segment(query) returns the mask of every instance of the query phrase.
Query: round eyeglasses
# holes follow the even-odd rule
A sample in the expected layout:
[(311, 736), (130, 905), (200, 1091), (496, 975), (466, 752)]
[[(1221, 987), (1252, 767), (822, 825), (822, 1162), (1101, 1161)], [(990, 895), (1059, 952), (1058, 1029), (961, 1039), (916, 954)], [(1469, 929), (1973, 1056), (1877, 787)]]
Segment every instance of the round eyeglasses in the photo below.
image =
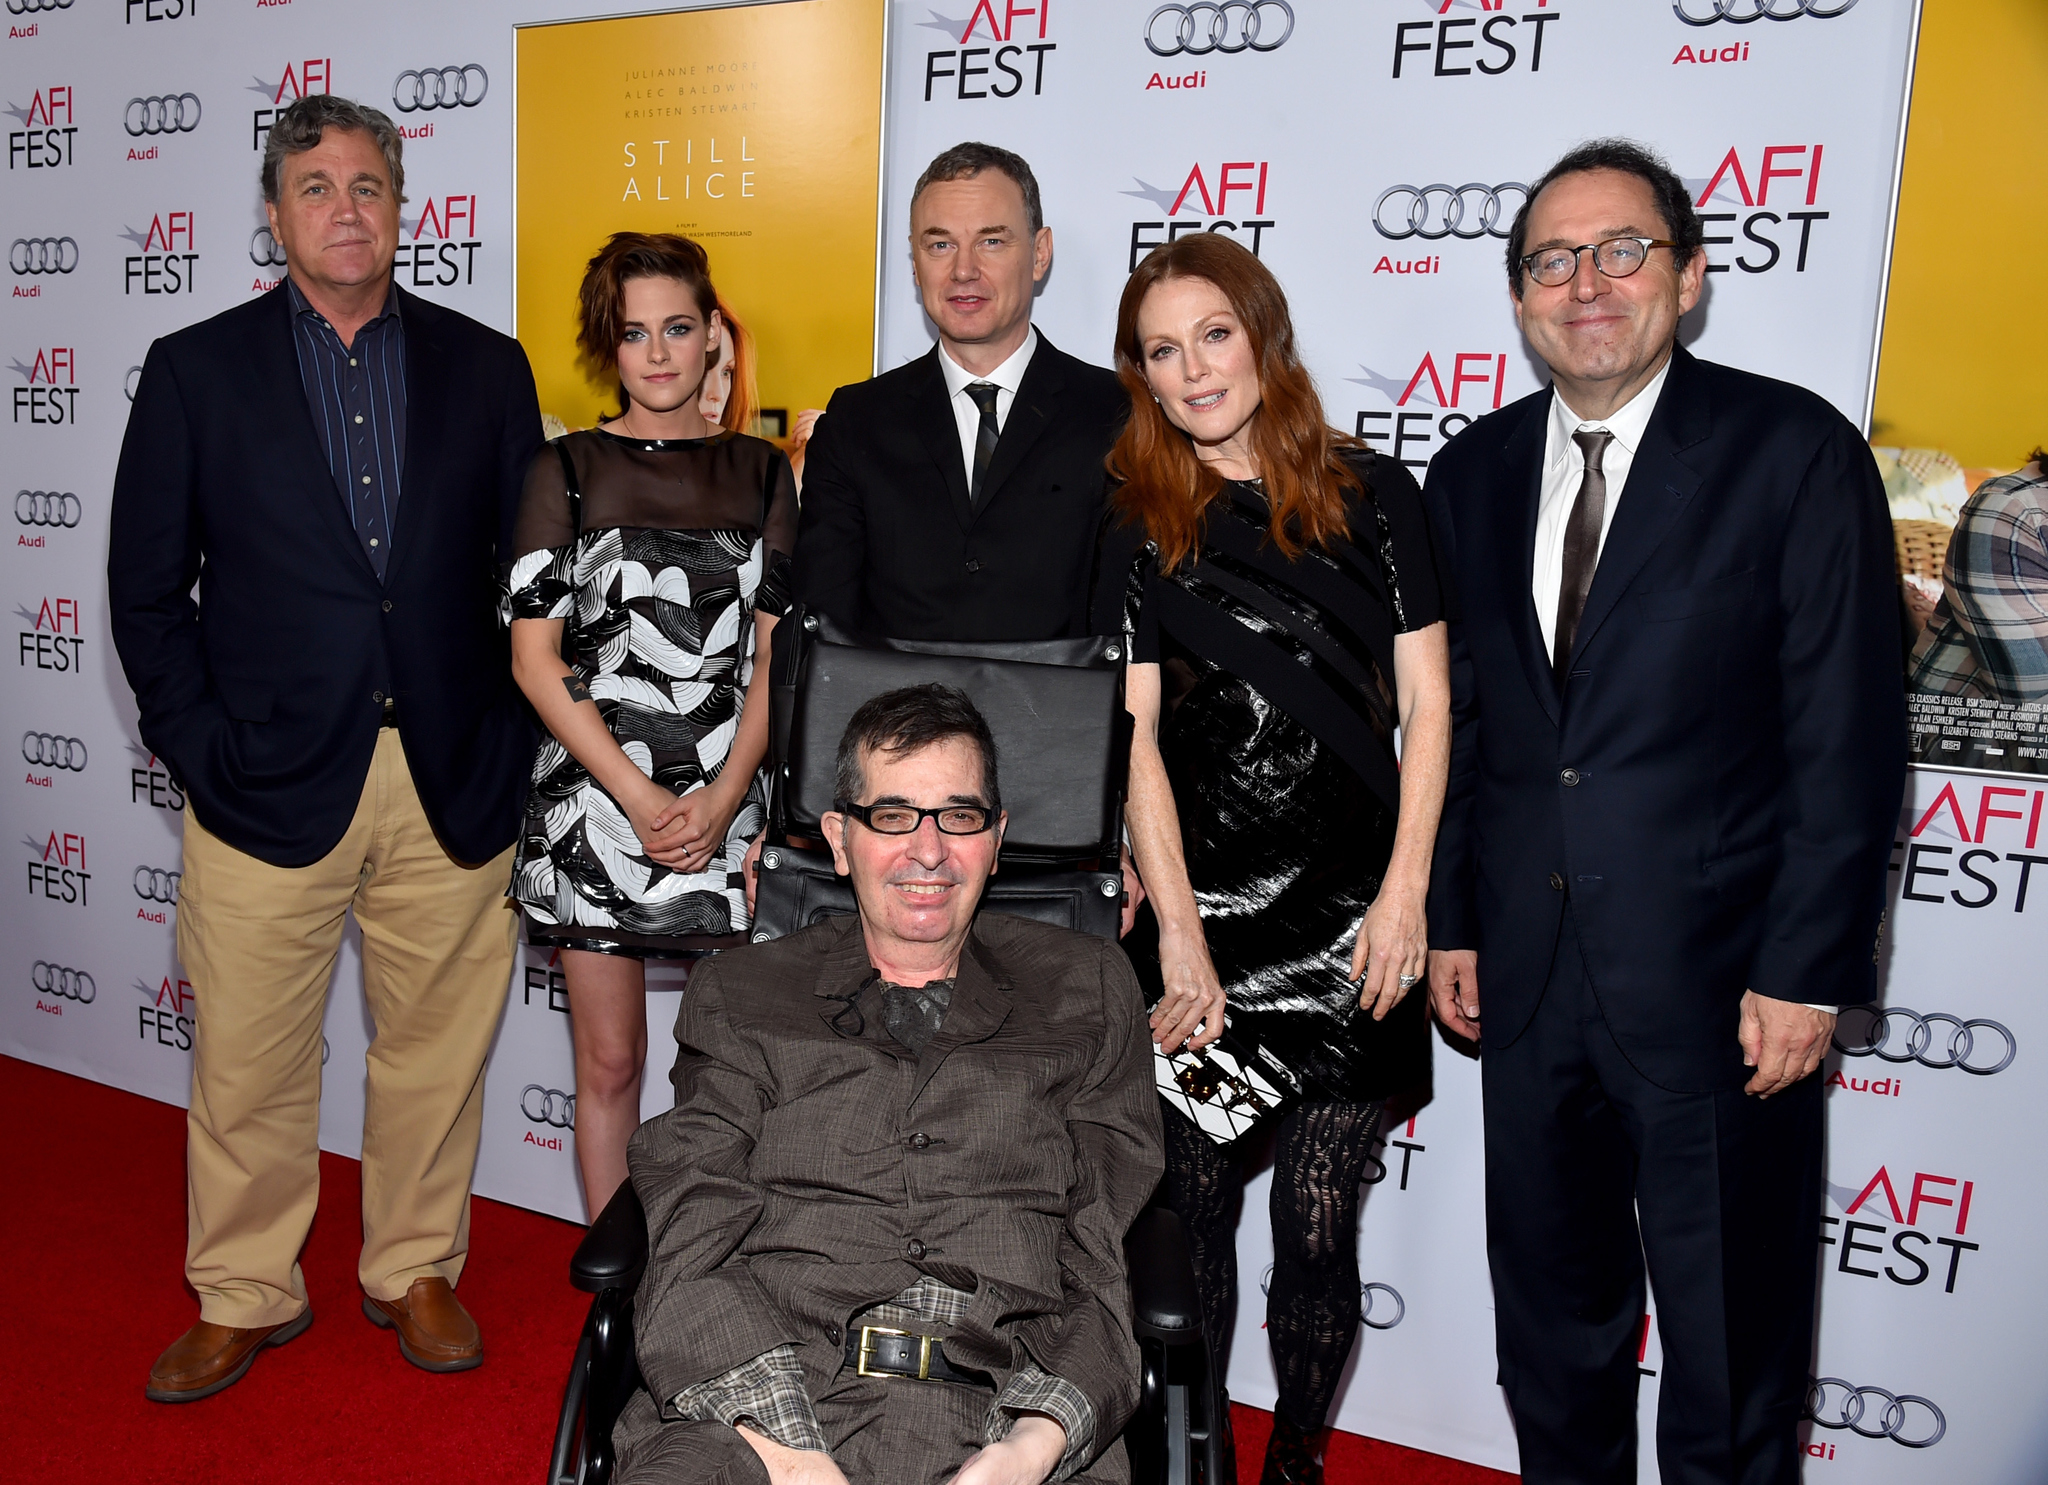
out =
[(887, 835), (907, 835), (917, 832), (925, 818), (931, 818), (941, 833), (949, 835), (971, 835), (985, 832), (993, 826), (996, 816), (994, 809), (977, 805), (951, 804), (934, 808), (921, 808), (905, 804), (886, 803), (864, 806), (841, 800), (834, 803), (837, 810), (861, 822), (874, 832)]
[(1624, 236), (1570, 248), (1553, 246), (1527, 255), (1520, 260), (1523, 269), (1536, 284), (1548, 287), (1561, 286), (1571, 281), (1577, 272), (1580, 254), (1592, 252), (1597, 270), (1607, 278), (1618, 279), (1630, 276), (1642, 268), (1652, 247), (1676, 248), (1675, 242), (1653, 238)]

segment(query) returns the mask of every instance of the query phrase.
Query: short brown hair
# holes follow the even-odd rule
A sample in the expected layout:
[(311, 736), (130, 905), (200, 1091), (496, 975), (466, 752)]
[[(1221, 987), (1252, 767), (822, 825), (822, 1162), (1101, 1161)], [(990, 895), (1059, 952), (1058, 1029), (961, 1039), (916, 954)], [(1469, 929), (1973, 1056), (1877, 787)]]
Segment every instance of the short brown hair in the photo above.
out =
[(263, 200), (274, 205), (280, 200), (282, 164), (288, 156), (317, 148), (328, 128), (368, 133), (384, 156), (393, 194), (400, 203), (404, 202), (403, 140), (399, 130), (386, 113), (354, 101), (323, 93), (302, 96), (277, 115), (266, 137), (259, 178)]
[(1347, 535), (1346, 492), (1362, 492), (1362, 479), (1341, 456), (1364, 445), (1328, 426), (1315, 384), (1300, 357), (1284, 292), (1271, 271), (1243, 245), (1215, 233), (1194, 233), (1152, 250), (1126, 283), (1119, 309), (1115, 354), (1116, 372), (1131, 401), (1131, 414), (1107, 459), (1108, 471), (1121, 482), (1112, 502), (1123, 519), (1140, 523), (1159, 549), (1160, 567), (1171, 572), (1199, 546), (1207, 506), (1224, 492), (1221, 476), (1195, 456), (1189, 437), (1169, 421), (1149, 389), (1137, 323), (1140, 307), (1151, 289), (1169, 280), (1197, 278), (1221, 291), (1242, 325), (1257, 363), (1262, 401), (1252, 420), (1251, 441), (1271, 511), (1270, 540), (1290, 561), (1306, 546), (1324, 546)]
[(915, 183), (911, 203), (913, 216), (916, 202), (928, 186), (977, 176), (985, 170), (994, 170), (1010, 179), (1020, 190), (1030, 221), (1033, 237), (1044, 225), (1039, 185), (1028, 163), (1019, 155), (997, 146), (971, 141), (955, 145), (934, 158)]
[(615, 370), (623, 331), (625, 283), (636, 278), (672, 278), (690, 288), (707, 323), (719, 305), (711, 279), (705, 250), (695, 242), (679, 234), (614, 233), (589, 262), (579, 290), (580, 321), (577, 343), (601, 373)]

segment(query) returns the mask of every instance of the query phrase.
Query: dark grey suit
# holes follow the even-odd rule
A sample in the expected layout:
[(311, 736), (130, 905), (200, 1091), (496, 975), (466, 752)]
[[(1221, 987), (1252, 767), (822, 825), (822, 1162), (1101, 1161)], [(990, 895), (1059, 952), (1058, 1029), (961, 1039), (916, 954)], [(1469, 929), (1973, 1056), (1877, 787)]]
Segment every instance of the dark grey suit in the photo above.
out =
[[(841, 1372), (849, 1318), (928, 1275), (976, 1296), (965, 1318), (943, 1334), (948, 1359), (1003, 1382), (1027, 1360), (1079, 1387), (1093, 1407), (1099, 1456), (1078, 1478), (1112, 1482), (1128, 1474), (1116, 1436), (1135, 1405), (1139, 1374), (1122, 1240), (1161, 1173), (1161, 1131), (1144, 1010), (1129, 964), (1113, 942), (990, 913), (971, 931), (943, 1028), (919, 1056), (889, 1038), (858, 922), (850, 917), (710, 960), (694, 974), (678, 1022), (677, 1107), (640, 1128), (628, 1149), (632, 1180), (647, 1212), (651, 1257), (635, 1303), (639, 1364), (662, 1416), (643, 1394), (619, 1423), (623, 1479), (765, 1480), (765, 1472), (726, 1426), (677, 1420), (667, 1399), (786, 1343), (794, 1347), (833, 1453), (852, 1480), (939, 1481), (978, 1443), (947, 1421), (970, 1391), (949, 1384), (869, 1380)], [(928, 1416), (942, 1433), (910, 1457), (891, 1451), (877, 1476), (884, 1411)]]

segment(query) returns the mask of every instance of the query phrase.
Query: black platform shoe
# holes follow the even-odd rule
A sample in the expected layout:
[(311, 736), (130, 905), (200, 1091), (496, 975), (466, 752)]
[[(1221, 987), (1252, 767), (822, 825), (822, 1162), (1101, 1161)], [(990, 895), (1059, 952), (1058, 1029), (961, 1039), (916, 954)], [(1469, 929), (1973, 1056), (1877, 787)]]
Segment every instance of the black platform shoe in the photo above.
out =
[(1310, 1431), (1303, 1430), (1276, 1411), (1272, 1434), (1269, 1439), (1259, 1485), (1322, 1485), (1324, 1476), (1321, 1446), (1326, 1431), (1320, 1428)]

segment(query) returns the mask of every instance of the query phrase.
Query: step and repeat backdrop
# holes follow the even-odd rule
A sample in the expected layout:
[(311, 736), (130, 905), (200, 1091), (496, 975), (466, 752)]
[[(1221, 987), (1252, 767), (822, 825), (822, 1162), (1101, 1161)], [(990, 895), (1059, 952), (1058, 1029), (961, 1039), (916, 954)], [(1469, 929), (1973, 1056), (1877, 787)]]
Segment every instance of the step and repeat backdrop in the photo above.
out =
[[(0, 80), (7, 148), (8, 311), (0, 335), (10, 397), (0, 454), (17, 530), (3, 571), (19, 641), (0, 716), (20, 741), (22, 780), (0, 794), (25, 877), (4, 894), (0, 1050), (176, 1103), (186, 1102), (195, 999), (174, 955), (183, 793), (142, 742), (107, 631), (103, 576), (109, 486), (135, 376), (151, 339), (275, 287), (283, 267), (261, 214), (255, 171), (268, 122), (301, 93), (332, 90), (385, 108), (405, 129), (409, 196), (397, 269), (405, 286), (525, 339), (543, 387), (576, 385), (518, 267), (563, 257), (542, 160), (561, 159), (578, 231), (654, 225), (701, 231), (740, 317), (765, 322), (759, 371), (768, 430), (785, 429), (837, 379), (921, 355), (932, 341), (910, 281), (909, 188), (932, 154), (968, 137), (1016, 148), (1036, 166), (1057, 248), (1037, 322), (1063, 349), (1105, 363), (1122, 281), (1150, 246), (1196, 230), (1234, 234), (1286, 284), (1331, 419), (1417, 469), (1471, 420), (1541, 384), (1508, 309), (1502, 242), (1530, 181), (1577, 139), (1622, 132), (1656, 144), (1690, 184), (1710, 227), (1708, 293), (1683, 332), (1696, 353), (1808, 385), (1866, 423), (1917, 11), (1907, 0), (1242, 0), (1182, 5), (1143, 0), (806, 0), (725, 10), (705, 41), (597, 63), (567, 103), (552, 59), (575, 52), (520, 27), (642, 12), (634, 0), (475, 0), (458, 8), (372, 0), (7, 0)], [(2031, 1482), (2048, 1456), (2036, 1330), (2048, 1301), (2034, 1246), (2047, 1211), (2009, 1135), (2048, 1118), (2033, 1001), (2048, 923), (2044, 791), (2031, 777), (1919, 770), (1901, 807), (1882, 1005), (1844, 1017), (1828, 1067), (1830, 1126), (1821, 1327), (1803, 1436), (1811, 1480)], [(1337, 1425), (1512, 1471), (1513, 1433), (1495, 1379), (1481, 1203), (1477, 1068), (1448, 1047), (1437, 1053), (1434, 1098), (1384, 1130), (1360, 1238), (1367, 1313)], [(518, 963), (490, 1071), (477, 1191), (580, 1221), (567, 1001), (559, 965), (529, 952)], [(330, 995), (322, 1142), (357, 1154), (368, 1021), (351, 941)], [(1247, 1195), (1232, 1392), (1261, 1406), (1274, 1398), (1259, 1291), (1270, 1262), (1262, 1177)], [(836, 289), (830, 339), (801, 295), (804, 208), (815, 206), (816, 252), (877, 264), (864, 320)], [(647, 1112), (664, 1107), (681, 975), (655, 972)], [(1646, 1472), (1662, 1343), (1646, 1315), (1641, 1358)], [(766, 239), (793, 267), (757, 273)], [(611, 223), (595, 180), (620, 194)]]

